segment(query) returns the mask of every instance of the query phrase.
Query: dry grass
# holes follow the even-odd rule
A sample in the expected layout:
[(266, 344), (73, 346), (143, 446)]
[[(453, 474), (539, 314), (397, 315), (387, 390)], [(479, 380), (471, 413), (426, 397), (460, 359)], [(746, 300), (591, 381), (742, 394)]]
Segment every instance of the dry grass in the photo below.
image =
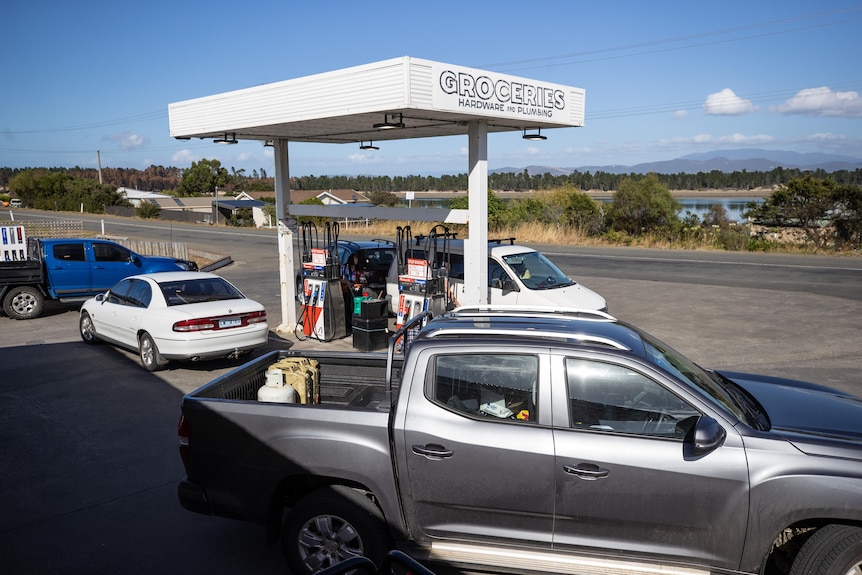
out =
[[(603, 246), (625, 246), (664, 249), (679, 249), (713, 251), (726, 251), (714, 234), (708, 233), (698, 238), (669, 238), (664, 235), (647, 235), (635, 237), (622, 234), (609, 233), (601, 236), (589, 236), (572, 229), (564, 229), (537, 223), (525, 223), (520, 226), (489, 232), (489, 238), (506, 238), (513, 237), (523, 243), (560, 245)], [(341, 234), (387, 239), (394, 239), (396, 228), (410, 225), (413, 236), (425, 234), (434, 227), (432, 223), (396, 221), (376, 221), (367, 226), (341, 226)], [(800, 254), (823, 253), (801, 243), (796, 238), (792, 239), (785, 234), (778, 233), (774, 236), (770, 234), (756, 246), (757, 251)], [(449, 231), (456, 232), (459, 239), (468, 238), (468, 225), (448, 225)], [(858, 252), (840, 252), (840, 255), (862, 255)], [(740, 249), (744, 249), (745, 239), (740, 239)], [(838, 252), (828, 251), (828, 253), (838, 255)]]

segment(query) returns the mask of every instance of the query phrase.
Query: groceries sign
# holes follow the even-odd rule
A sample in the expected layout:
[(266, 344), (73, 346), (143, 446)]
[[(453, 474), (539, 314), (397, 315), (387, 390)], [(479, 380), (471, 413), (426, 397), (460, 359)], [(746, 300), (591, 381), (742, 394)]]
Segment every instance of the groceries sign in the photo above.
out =
[(433, 67), (434, 83), (432, 95), (433, 108), (450, 111), (478, 113), (496, 117), (502, 116), (521, 119), (534, 119), (538, 122), (572, 123), (572, 105), (583, 111), (584, 90), (516, 77), (491, 73), (486, 71), (441, 65)]

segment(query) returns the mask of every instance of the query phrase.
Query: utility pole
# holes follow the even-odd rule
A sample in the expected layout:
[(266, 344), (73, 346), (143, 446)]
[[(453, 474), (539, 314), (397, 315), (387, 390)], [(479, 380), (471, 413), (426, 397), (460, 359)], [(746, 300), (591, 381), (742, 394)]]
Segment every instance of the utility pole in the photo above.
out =
[(97, 159), (98, 169), (99, 183), (101, 184), (103, 183), (102, 176), (101, 165), (100, 152), (101, 151), (97, 150)]

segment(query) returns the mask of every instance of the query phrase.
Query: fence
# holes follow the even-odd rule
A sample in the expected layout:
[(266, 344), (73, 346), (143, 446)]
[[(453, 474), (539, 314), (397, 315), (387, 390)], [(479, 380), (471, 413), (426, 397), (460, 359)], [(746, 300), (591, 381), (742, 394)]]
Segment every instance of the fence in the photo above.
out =
[(185, 243), (172, 242), (152, 241), (129, 240), (125, 238), (108, 238), (117, 243), (122, 245), (139, 254), (144, 255), (163, 256), (182, 259), (189, 260), (189, 250)]
[(84, 229), (82, 220), (17, 220), (15, 221), (0, 221), (0, 225), (19, 225), (23, 226), (28, 237), (35, 238), (51, 238), (58, 237), (62, 238), (81, 237)]
[[(17, 220), (13, 221), (0, 221), (0, 226), (23, 226), (28, 238), (75, 238), (87, 236), (92, 234), (84, 232), (83, 220)], [(186, 243), (130, 240), (124, 237), (100, 236), (122, 245), (141, 255), (148, 255), (163, 256), (188, 260), (194, 258), (189, 258), (189, 250)]]

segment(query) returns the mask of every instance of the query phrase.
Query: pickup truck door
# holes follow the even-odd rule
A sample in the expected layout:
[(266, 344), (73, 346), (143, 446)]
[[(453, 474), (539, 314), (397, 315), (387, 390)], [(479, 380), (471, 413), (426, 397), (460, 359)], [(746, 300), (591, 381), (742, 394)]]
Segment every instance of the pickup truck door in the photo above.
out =
[(87, 261), (84, 241), (71, 241), (67, 243), (57, 243), (49, 244), (44, 255), (47, 275), (48, 286), (56, 298), (89, 293), (91, 284), (91, 263)]
[(454, 539), (484, 542), (509, 540), (527, 542), (534, 547), (550, 547), (553, 528), (554, 459), (553, 430), (538, 421), (547, 400), (542, 394), (539, 376), (548, 370), (540, 367), (548, 361), (545, 355), (477, 351), (468, 353), (439, 354), (429, 357), (425, 385), (414, 380), (401, 428), (404, 444), (402, 459), (407, 472), (400, 477), (406, 514), (411, 529), (433, 539)]
[(104, 242), (92, 242), (92, 290), (98, 293), (106, 290), (122, 279), (141, 272), (141, 268), (132, 261), (132, 252), (126, 248), (117, 244)]
[(684, 452), (683, 438), (701, 413), (660, 382), (660, 377), (630, 366), (588, 359), (554, 356), (555, 382), (566, 382), (554, 388), (554, 439), (556, 447), (556, 513), (554, 547), (561, 549), (596, 549), (622, 555), (633, 552), (676, 557), (680, 561), (706, 563), (732, 569), (738, 568), (748, 517), (748, 467), (741, 439), (732, 427), (726, 426), (727, 436), (722, 446), (697, 458)]

